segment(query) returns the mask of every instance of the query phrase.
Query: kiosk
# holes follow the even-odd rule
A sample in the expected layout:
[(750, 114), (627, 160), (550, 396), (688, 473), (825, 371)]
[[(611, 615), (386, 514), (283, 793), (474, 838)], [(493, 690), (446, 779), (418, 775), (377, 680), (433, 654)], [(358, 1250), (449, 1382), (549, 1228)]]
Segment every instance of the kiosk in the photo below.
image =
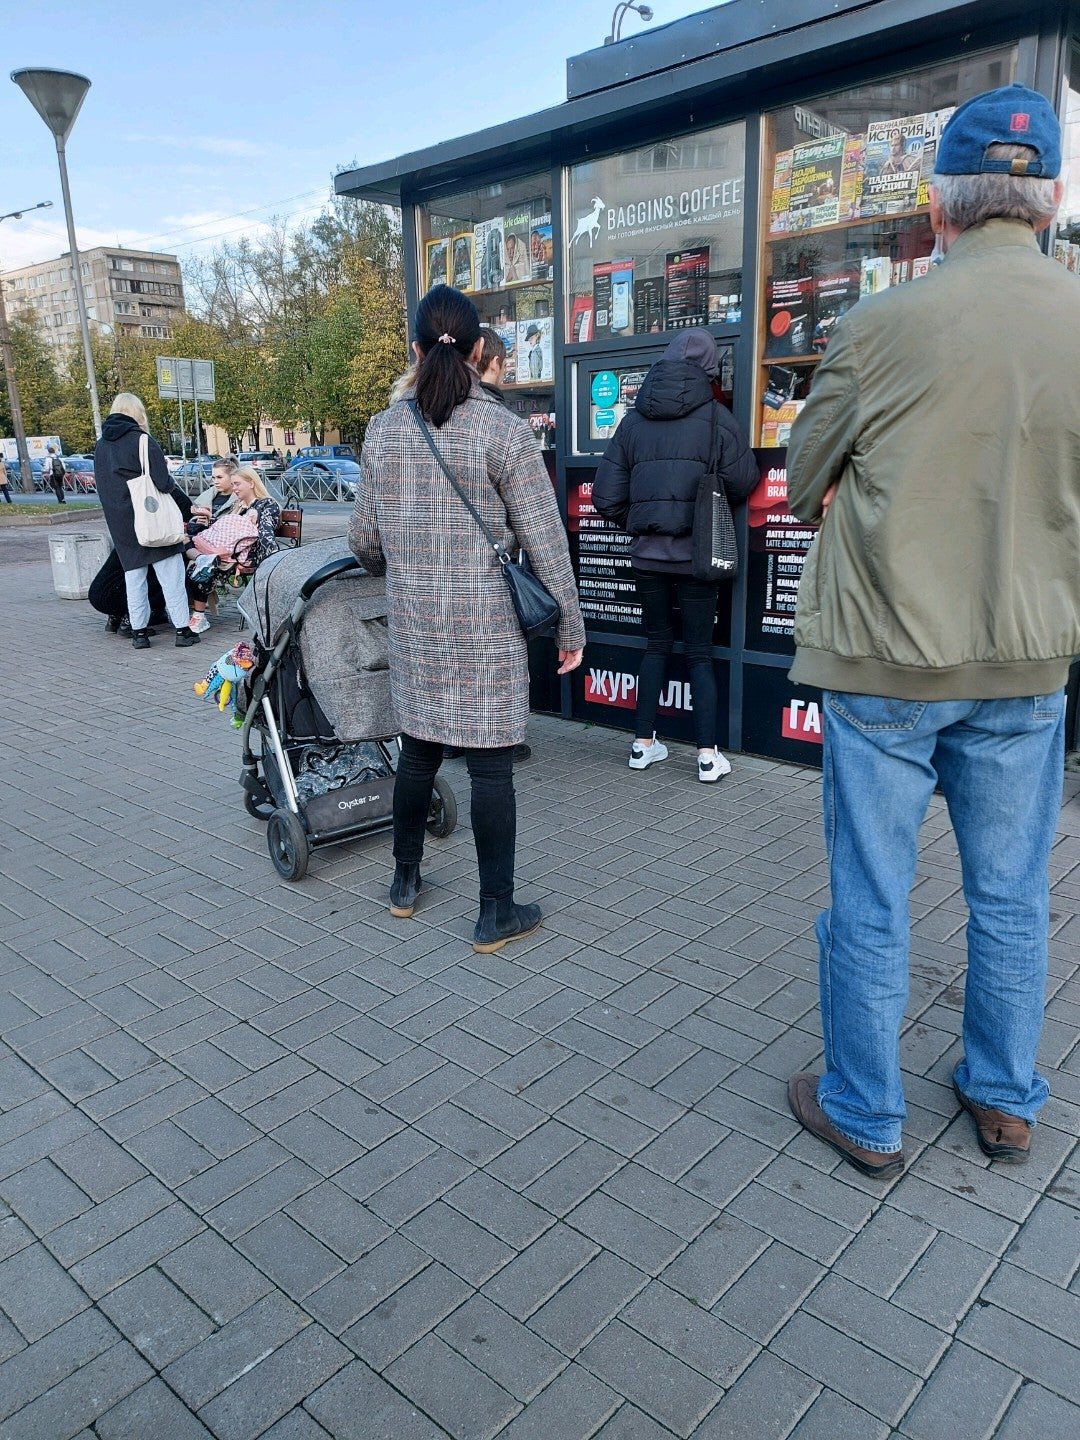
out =
[[(820, 763), (819, 694), (788, 682), (795, 598), (812, 532), (786, 511), (785, 441), (836, 323), (861, 296), (924, 276), (933, 250), (926, 193), (938, 136), (955, 105), (986, 89), (1020, 81), (1048, 95), (1063, 117), (1066, 197), (1057, 225), (1044, 239), (1055, 259), (1080, 275), (1080, 10), (1065, 0), (733, 0), (725, 5), (567, 60), (567, 102), (526, 118), (336, 177), (337, 192), (401, 208), (410, 312), (426, 287), (445, 282), (467, 291), (509, 348), (506, 400), (537, 432), (565, 516), (588, 634), (585, 665), (558, 682), (550, 641), (533, 645), (533, 707), (632, 730), (641, 634), (624, 536), (594, 514), (590, 501), (592, 478), (603, 450), (648, 369), (678, 329), (706, 324), (718, 340), (731, 408), (752, 437), (762, 473), (758, 490), (735, 514), (742, 562), (735, 586), (722, 589), (715, 636), (722, 746), (803, 763)], [(677, 648), (661, 709), (664, 734), (690, 740), (690, 695)]]

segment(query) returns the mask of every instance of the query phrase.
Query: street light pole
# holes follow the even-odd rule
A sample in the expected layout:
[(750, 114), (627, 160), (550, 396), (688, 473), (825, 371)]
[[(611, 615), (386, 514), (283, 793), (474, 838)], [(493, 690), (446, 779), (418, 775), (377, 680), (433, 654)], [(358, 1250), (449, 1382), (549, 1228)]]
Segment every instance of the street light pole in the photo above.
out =
[(38, 69), (23, 69), (12, 73), (11, 78), (25, 93), (53, 134), (58, 158), (69, 243), (72, 273), (77, 303), (96, 439), (101, 437), (101, 418), (80, 259), (73, 219), (66, 162), (65, 144), (91, 83), (86, 77), (69, 72)]
[[(7, 317), (3, 279), (0, 275), (0, 353), (2, 357), (19, 462), (21, 487), (24, 493), (34, 494), (34, 484), (23, 421)], [(9, 219), (21, 219), (24, 211), (16, 211), (0, 216), (0, 222)], [(26, 209), (51, 208), (52, 201), (44, 201)]]

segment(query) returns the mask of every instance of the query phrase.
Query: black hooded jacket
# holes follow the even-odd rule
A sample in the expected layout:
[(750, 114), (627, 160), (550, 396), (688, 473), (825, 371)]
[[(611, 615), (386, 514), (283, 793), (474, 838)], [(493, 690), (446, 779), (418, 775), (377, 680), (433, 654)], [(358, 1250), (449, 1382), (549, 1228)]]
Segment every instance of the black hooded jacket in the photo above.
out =
[[(136, 420), (114, 411), (103, 422), (101, 438), (94, 448), (94, 471), (96, 488), (114, 546), (124, 571), (141, 569), (182, 551), (183, 544), (150, 548), (139, 545), (135, 535), (134, 513), (127, 482), (141, 473), (139, 454), (139, 438), (142, 432)], [(172, 494), (174, 487), (162, 450), (151, 436), (148, 440), (148, 460), (151, 477), (157, 489)]]
[(591, 500), (597, 512), (634, 536), (630, 556), (635, 569), (690, 574), (693, 512), (699, 481), (708, 473), (715, 454), (716, 471), (731, 502), (745, 498), (758, 482), (757, 466), (746, 439), (730, 412), (714, 398), (711, 382), (702, 366), (688, 359), (662, 359), (652, 366), (638, 393), (634, 409), (623, 418), (598, 467)]

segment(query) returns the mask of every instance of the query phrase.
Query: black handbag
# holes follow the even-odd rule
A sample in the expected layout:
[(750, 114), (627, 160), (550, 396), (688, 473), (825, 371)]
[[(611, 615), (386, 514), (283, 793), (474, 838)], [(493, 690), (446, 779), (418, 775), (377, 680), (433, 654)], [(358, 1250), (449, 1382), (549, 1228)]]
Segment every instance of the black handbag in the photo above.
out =
[(723, 484), (717, 473), (718, 454), (715, 439), (716, 425), (714, 412), (712, 456), (708, 472), (700, 481), (695, 501), (692, 530), (692, 574), (695, 579), (716, 582), (733, 580), (738, 572), (738, 548), (733, 517)]
[(409, 401), (409, 406), (431, 450), (446, 476), (497, 556), (521, 630), (527, 639), (534, 639), (553, 630), (560, 618), (560, 607), (529, 567), (524, 553), (520, 563), (515, 563), (500, 542), (495, 538), (461, 488), (436, 445), (415, 401)]

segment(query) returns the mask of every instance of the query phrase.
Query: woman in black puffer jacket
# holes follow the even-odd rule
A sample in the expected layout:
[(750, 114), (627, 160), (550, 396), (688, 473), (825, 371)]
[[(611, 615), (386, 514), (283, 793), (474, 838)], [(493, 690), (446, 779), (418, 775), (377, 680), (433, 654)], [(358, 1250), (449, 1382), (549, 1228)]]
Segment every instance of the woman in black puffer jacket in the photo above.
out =
[(597, 470), (592, 498), (596, 511), (632, 534), (631, 563), (647, 642), (639, 673), (635, 738), (628, 765), (637, 770), (667, 758), (668, 750), (655, 736), (656, 715), (668, 658), (674, 642), (675, 605), (682, 616), (682, 635), (692, 694), (699, 780), (710, 784), (731, 770), (716, 745), (717, 695), (712, 646), (719, 582), (694, 580), (691, 567), (693, 511), (700, 479), (714, 466), (730, 500), (746, 498), (758, 480), (757, 466), (746, 439), (729, 411), (716, 398), (713, 383), (719, 370), (716, 342), (706, 329), (682, 331), (648, 373), (633, 408), (620, 423)]
[(138, 397), (125, 391), (116, 397), (93, 453), (96, 490), (117, 555), (124, 572), (128, 612), (134, 648), (150, 648), (148, 629), (150, 612), (147, 582), (148, 569), (152, 566), (161, 588), (170, 622), (175, 629), (175, 645), (182, 648), (199, 643), (199, 637), (189, 629), (190, 607), (187, 598), (182, 544), (158, 547), (143, 547), (136, 538), (134, 510), (127, 482), (141, 474), (140, 439), (147, 432), (147, 457), (149, 473), (157, 490), (167, 494), (175, 488), (160, 447), (150, 435), (145, 407)]

